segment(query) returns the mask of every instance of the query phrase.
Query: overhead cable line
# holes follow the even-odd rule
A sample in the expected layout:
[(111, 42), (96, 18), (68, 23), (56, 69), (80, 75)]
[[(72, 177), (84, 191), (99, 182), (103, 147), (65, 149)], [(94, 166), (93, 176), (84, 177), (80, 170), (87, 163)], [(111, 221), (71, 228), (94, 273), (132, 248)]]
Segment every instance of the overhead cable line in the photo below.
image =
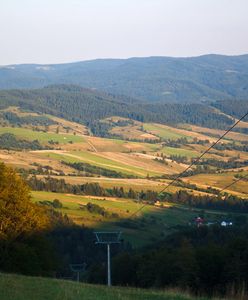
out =
[(222, 192), (238, 182), (243, 179), (247, 178), (248, 176), (248, 174), (244, 175), (246, 176), (242, 176), (240, 177), (236, 180), (230, 184), (226, 186), (220, 190), (219, 189), (218, 194), (222, 193)]
[[(172, 184), (182, 177), (188, 170), (198, 162), (199, 162), (204, 155), (205, 155), (229, 133), (234, 128), (247, 116), (248, 116), (248, 112), (245, 114), (239, 119), (227, 130), (226, 130), (224, 134), (220, 137), (208, 148), (198, 157), (183, 171), (177, 175), (175, 179), (174, 179), (163, 188), (158, 194), (159, 195), (169, 188)], [(131, 219), (134, 216), (139, 212), (145, 207), (148, 205), (146, 204), (145, 204), (141, 207), (130, 216)], [(226, 188), (228, 188), (227, 186)]]

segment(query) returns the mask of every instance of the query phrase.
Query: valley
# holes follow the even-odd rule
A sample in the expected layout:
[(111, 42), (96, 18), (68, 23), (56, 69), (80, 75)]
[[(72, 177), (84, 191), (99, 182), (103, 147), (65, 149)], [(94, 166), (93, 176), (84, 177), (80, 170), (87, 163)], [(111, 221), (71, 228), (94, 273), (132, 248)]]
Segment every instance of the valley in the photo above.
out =
[(247, 1), (148, 0), (142, 1), (118, 0), (64, 1), (13, 1), (1, 1), (0, 18), (1, 32), (0, 63), (0, 300), (248, 300), (248, 100)]
[[(114, 284), (144, 287), (163, 286), (189, 287), (192, 281), (190, 273), (196, 279), (189, 291), (202, 290), (202, 295), (208, 295), (207, 280), (200, 274), (223, 274), (215, 280), (226, 289), (224, 293), (229, 295), (228, 284), (221, 282), (224, 273), (229, 283), (233, 284), (233, 271), (228, 269), (230, 262), (240, 266), (237, 272), (243, 272), (238, 259), (247, 248), (248, 178), (248, 117), (239, 119), (248, 108), (246, 100), (238, 100), (234, 107), (232, 100), (194, 103), (168, 103), (148, 102), (73, 85), (60, 84), (37, 89), (0, 91), (0, 183), (4, 191), (0, 196), (12, 203), (7, 209), (2, 206), (2, 213), (5, 218), (1, 225), (7, 231), (7, 240), (0, 239), (0, 251), (2, 245), (11, 249), (2, 253), (5, 258), (2, 263), (2, 270), (24, 274), (76, 279), (69, 265), (86, 261), (87, 269), (79, 280), (100, 284), (106, 281), (106, 248), (95, 243), (95, 231), (122, 233), (120, 241), (111, 247)], [(212, 281), (211, 290), (213, 294), (219, 290)], [(240, 256), (232, 255), (240, 250)]]
[[(143, 122), (124, 117), (114, 116), (100, 120), (98, 124), (108, 124), (103, 137), (94, 135), (91, 129), (80, 123), (49, 114), (37, 113), (15, 106), (10, 106), (0, 110), (3, 120), (0, 129), (0, 138), (9, 134), (12, 139), (2, 140), (10, 145), (1, 144), (0, 159), (8, 165), (12, 166), (26, 178), (34, 176), (41, 182), (48, 178), (74, 186), (90, 184), (95, 184), (104, 190), (105, 195), (83, 195), (57, 192), (47, 191), (32, 191), (32, 200), (37, 203), (51, 203), (56, 199), (60, 201), (62, 206), (56, 210), (67, 215), (77, 224), (93, 228), (120, 230), (124, 232), (127, 240), (137, 247), (157, 241), (171, 233), (179, 226), (187, 226), (192, 219), (203, 211), (199, 208), (190, 208), (184, 204), (168, 202), (161, 197), (160, 192), (166, 188), (166, 193), (173, 195), (182, 191), (197, 197), (215, 197), (218, 192), (235, 181), (238, 176), (246, 176), (248, 171), (247, 134), (231, 132), (222, 140), (219, 148), (211, 149), (200, 163), (191, 167), (188, 174), (167, 188), (173, 178), (182, 172), (213, 143), (225, 131), (183, 123), (173, 126), (167, 124)], [(248, 191), (247, 182), (243, 179), (232, 185), (225, 191), (234, 196), (246, 199)], [(214, 222), (223, 219), (228, 212), (222, 211), (217, 211), (213, 220), (211, 207), (203, 212), (206, 218)], [(40, 149), (18, 149), (18, 141), (39, 142)], [(92, 213), (85, 208), (88, 203), (95, 204), (104, 210), (104, 214)], [(111, 195), (109, 190), (122, 189), (126, 194), (120, 197)], [(143, 200), (141, 195), (148, 192), (155, 195)], [(248, 122), (242, 122), (242, 128), (248, 127)], [(131, 189), (133, 195), (131, 199), (127, 194)], [(133, 217), (132, 214), (141, 209), (139, 213)], [(25, 122), (20, 123), (21, 118), (25, 118)]]

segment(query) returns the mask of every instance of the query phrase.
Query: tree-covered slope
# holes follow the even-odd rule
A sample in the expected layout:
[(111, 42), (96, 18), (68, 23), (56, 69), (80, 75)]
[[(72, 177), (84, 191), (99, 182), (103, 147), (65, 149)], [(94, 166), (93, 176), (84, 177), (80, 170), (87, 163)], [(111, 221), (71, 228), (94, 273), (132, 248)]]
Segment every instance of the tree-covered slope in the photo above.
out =
[(105, 59), (55, 65), (17, 65), (2, 67), (0, 69), (0, 89), (25, 88), (35, 88), (42, 87), (49, 84), (76, 84), (88, 88), (103, 90), (110, 93), (126, 95), (144, 100), (169, 102), (173, 101), (188, 102), (197, 102), (208, 99), (210, 100), (229, 99), (233, 97), (241, 99), (247, 97), (248, 81), (248, 55), (236, 56), (207, 55), (199, 57), (183, 58), (159, 57), (121, 59)]
[[(136, 120), (144, 122), (154, 122), (174, 124), (181, 123), (190, 123), (212, 128), (227, 128), (233, 121), (233, 119), (217, 112), (212, 108), (204, 104), (159, 104), (157, 103), (153, 104), (145, 103), (121, 96), (114, 96), (109, 94), (82, 88), (77, 86), (67, 85), (55, 85), (40, 89), (26, 90), (6, 90), (0, 92), (0, 110), (9, 106), (18, 106), (24, 109), (28, 109), (35, 112), (52, 114), (70, 120), (85, 124), (91, 127), (98, 121), (106, 117), (115, 116), (127, 117)], [(100, 126), (107, 126), (101, 122)]]

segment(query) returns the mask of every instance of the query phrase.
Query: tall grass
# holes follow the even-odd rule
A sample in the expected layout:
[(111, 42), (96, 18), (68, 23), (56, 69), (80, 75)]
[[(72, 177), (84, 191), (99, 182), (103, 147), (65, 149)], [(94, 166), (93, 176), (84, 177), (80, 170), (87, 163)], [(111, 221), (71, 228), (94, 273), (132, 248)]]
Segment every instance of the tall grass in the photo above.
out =
[(158, 291), (115, 287), (109, 288), (105, 286), (85, 284), (68, 281), (36, 277), (29, 277), (17, 275), (0, 274), (0, 299), (3, 300), (161, 300), (191, 300), (196, 299), (207, 300), (207, 298), (194, 298), (188, 295), (185, 295), (176, 290), (164, 291)]

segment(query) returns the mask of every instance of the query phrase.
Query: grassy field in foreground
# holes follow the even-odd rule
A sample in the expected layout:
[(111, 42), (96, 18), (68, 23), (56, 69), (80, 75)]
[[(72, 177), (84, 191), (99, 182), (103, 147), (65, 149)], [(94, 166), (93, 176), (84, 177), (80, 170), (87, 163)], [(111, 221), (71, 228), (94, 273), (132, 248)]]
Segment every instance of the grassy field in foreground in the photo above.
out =
[[(0, 274), (0, 299), (4, 300), (80, 300), (146, 300), (191, 300), (196, 299), (176, 292), (164, 291), (157, 291), (138, 289), (114, 287), (109, 288), (105, 286), (85, 284), (68, 281), (36, 277), (30, 277), (18, 275)], [(196, 298), (203, 300), (207, 300), (207, 298)]]

